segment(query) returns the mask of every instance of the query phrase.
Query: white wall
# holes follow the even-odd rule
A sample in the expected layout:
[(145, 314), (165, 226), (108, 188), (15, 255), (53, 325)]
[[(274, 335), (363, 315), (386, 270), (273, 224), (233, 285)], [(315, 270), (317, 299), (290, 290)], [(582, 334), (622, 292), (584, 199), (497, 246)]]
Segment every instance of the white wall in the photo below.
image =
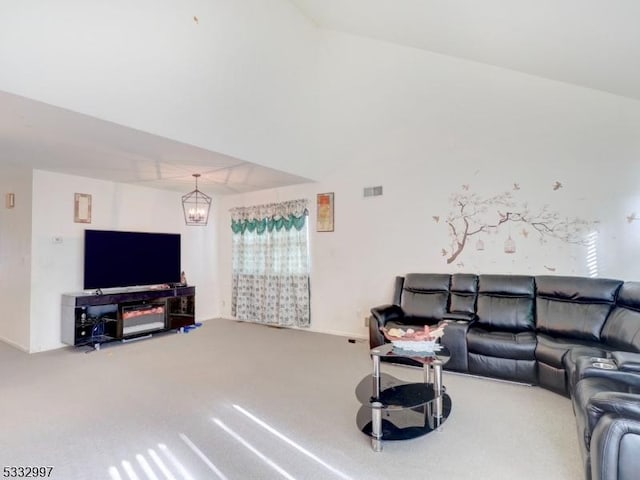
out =
[(18, 2), (0, 2), (0, 89), (57, 106), (253, 162), (312, 178), (327, 167), (305, 149), (314, 134), (305, 120), (308, 107), (301, 93), (309, 87), (318, 29), (287, 0), (113, 0), (106, 2), (102, 0), (22, 0)]
[[(595, 222), (591, 231), (597, 231), (597, 275), (640, 281), (640, 269), (635, 261), (640, 255), (640, 220), (629, 223), (626, 217), (640, 210), (640, 103), (603, 93), (417, 50), (326, 31), (313, 85), (309, 85), (316, 105), (312, 113), (317, 136), (323, 139), (322, 153), (341, 166), (323, 177), (318, 183), (222, 198), (220, 206), (220, 250), (221, 312), (230, 316), (231, 251), (228, 207), (307, 197), (314, 203), (316, 193), (335, 191), (335, 233), (314, 233), (315, 212), (311, 212), (312, 286), (312, 329), (322, 331), (366, 336), (363, 317), (373, 305), (390, 302), (394, 276), (412, 272), (454, 272), (589, 275), (587, 247), (550, 239), (542, 245), (530, 226), (525, 237), (521, 223), (502, 227), (496, 234), (483, 236), (485, 251), (475, 250), (476, 236), (453, 264), (448, 264), (442, 250), (451, 251), (446, 217), (454, 208), (449, 199), (454, 192), (476, 193), (484, 198), (506, 191), (535, 211), (546, 206), (563, 218), (581, 218)], [(384, 185), (383, 197), (362, 199), (362, 187)], [(505, 254), (504, 243), (509, 234), (517, 244), (516, 254)], [(564, 185), (554, 190), (555, 181)]]
[[(32, 175), (30, 169), (8, 165), (4, 165), (0, 161), (0, 304), (2, 308), (0, 315), (0, 339), (25, 351), (29, 351), (29, 336), (30, 276), (31, 254), (30, 250), (32, 198)], [(15, 193), (15, 207), (11, 209), (5, 208), (5, 197), (7, 193)]]
[[(215, 239), (216, 221), (214, 217), (207, 227), (185, 227), (179, 193), (34, 170), (33, 175), (33, 218), (31, 248), (31, 264), (30, 351), (35, 352), (60, 347), (60, 313), (61, 293), (83, 291), (83, 241), (85, 228), (177, 233), (182, 234), (182, 267), (186, 273), (189, 283), (196, 286), (196, 313), (198, 321), (216, 316), (218, 302), (215, 292), (215, 272), (217, 268), (217, 248)], [(92, 195), (92, 224), (74, 223), (74, 193), (86, 193)], [(62, 243), (53, 243), (54, 237), (62, 237)], [(122, 265), (122, 268), (135, 268), (130, 265)]]

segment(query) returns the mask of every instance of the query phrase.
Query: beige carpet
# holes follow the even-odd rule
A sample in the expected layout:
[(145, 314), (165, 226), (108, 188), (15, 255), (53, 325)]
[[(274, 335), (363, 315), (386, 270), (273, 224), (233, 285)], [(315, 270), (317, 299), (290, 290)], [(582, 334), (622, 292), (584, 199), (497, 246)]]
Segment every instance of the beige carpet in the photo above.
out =
[[(367, 345), (360, 341), (351, 345), (346, 338), (223, 320), (212, 320), (189, 334), (165, 334), (140, 342), (106, 345), (100, 352), (84, 353), (86, 349), (68, 349), (28, 355), (0, 342), (0, 428), (0, 466), (53, 466), (53, 479), (293, 479), (514, 479), (579, 480), (583, 475), (570, 400), (541, 389), (444, 373), (444, 381), (453, 403), (452, 413), (442, 430), (410, 441), (386, 442), (382, 453), (373, 453), (368, 439), (354, 425), (358, 404), (353, 389), (371, 369)], [(421, 380), (421, 370), (383, 364), (383, 370), (408, 380)]]

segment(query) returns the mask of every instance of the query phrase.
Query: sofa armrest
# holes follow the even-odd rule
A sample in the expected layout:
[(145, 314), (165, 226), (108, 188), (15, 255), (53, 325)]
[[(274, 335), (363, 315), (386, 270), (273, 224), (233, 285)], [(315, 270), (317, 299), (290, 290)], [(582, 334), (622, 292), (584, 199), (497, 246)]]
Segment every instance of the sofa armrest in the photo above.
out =
[(599, 392), (591, 397), (587, 405), (587, 413), (589, 425), (589, 431), (593, 432), (594, 428), (602, 416), (606, 414), (612, 414), (622, 418), (631, 419), (636, 421), (640, 421), (640, 395), (636, 394), (619, 392)]
[(637, 473), (640, 469), (640, 421), (622, 418), (607, 413), (598, 423), (593, 433), (589, 448), (589, 453), (591, 468), (591, 480), (618, 480), (638, 477)]
[(628, 352), (617, 351), (612, 353), (611, 356), (619, 370), (623, 371), (632, 372), (640, 374), (640, 354), (636, 353)]
[(620, 368), (614, 359), (602, 359), (587, 357), (579, 358), (576, 366), (575, 379), (575, 384), (585, 378), (592, 378), (596, 377), (609, 379), (630, 386), (640, 388), (640, 373), (626, 367), (627, 369)]
[(372, 316), (369, 319), (369, 345), (373, 349), (387, 342), (380, 330), (380, 328), (385, 326), (388, 321), (390, 321), (404, 318), (404, 312), (400, 306), (393, 304), (389, 305), (382, 305), (371, 309)]
[(444, 315), (442, 324), (445, 324), (444, 334), (441, 340), (442, 345), (446, 346), (450, 352), (450, 358), (445, 367), (446, 369), (465, 373), (469, 371), (468, 362), (468, 350), (466, 337), (470, 326), (471, 326), (477, 317), (473, 314), (460, 313), (450, 314), (448, 313)]
[(404, 312), (399, 305), (392, 304), (390, 305), (382, 305), (371, 309), (371, 313), (373, 317), (378, 323), (378, 327), (383, 327), (389, 321), (400, 319), (404, 318)]

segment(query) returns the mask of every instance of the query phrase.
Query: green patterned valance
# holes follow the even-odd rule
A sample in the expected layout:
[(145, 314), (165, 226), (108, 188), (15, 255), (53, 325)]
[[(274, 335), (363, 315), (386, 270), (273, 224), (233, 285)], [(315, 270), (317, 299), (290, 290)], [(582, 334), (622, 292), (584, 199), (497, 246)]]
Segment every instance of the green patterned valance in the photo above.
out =
[(279, 231), (283, 229), (288, 230), (294, 228), (299, 231), (304, 227), (306, 219), (308, 215), (308, 199), (300, 199), (285, 202), (268, 204), (248, 207), (238, 207), (230, 210), (232, 220), (231, 223), (231, 228), (234, 234), (244, 234), (247, 230), (251, 233), (263, 234), (265, 232)]

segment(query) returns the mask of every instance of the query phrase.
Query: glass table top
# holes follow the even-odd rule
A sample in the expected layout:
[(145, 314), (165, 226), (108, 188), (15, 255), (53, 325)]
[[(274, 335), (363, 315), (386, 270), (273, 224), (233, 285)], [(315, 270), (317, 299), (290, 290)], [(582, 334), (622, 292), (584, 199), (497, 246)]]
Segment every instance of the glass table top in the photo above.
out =
[(392, 358), (409, 358), (423, 364), (429, 365), (430, 364), (437, 360), (443, 365), (449, 361), (450, 357), (450, 352), (446, 346), (439, 345), (439, 350), (430, 352), (424, 351), (416, 351), (400, 349), (396, 347), (393, 344), (390, 343), (381, 345), (370, 350), (371, 355), (393, 361)]

